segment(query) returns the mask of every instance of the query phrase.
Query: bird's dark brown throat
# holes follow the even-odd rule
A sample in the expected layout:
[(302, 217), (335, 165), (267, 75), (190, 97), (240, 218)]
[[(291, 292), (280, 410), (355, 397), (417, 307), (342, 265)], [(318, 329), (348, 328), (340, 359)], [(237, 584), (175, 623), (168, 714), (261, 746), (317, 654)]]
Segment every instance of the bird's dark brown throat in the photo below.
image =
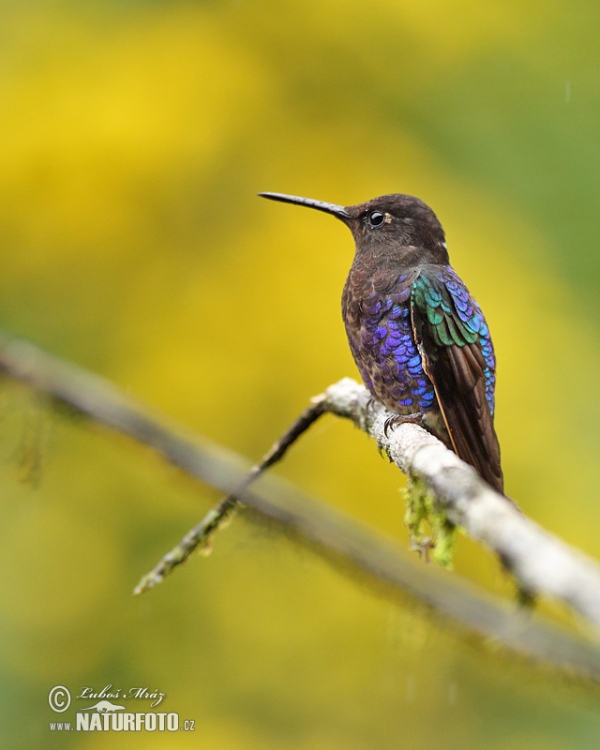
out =
[(260, 193), (261, 197), (316, 209), (339, 218), (351, 230), (357, 250), (342, 295), (342, 314), (351, 350), (365, 385), (374, 397), (397, 415), (399, 421), (414, 421), (422, 424), (477, 470), (492, 487), (503, 494), (503, 477), (500, 460), (500, 449), (494, 426), (495, 356), (488, 327), (480, 308), (450, 264), (443, 228), (432, 210), (418, 198), (400, 194), (385, 195), (362, 204), (347, 207), (305, 198), (275, 193)]

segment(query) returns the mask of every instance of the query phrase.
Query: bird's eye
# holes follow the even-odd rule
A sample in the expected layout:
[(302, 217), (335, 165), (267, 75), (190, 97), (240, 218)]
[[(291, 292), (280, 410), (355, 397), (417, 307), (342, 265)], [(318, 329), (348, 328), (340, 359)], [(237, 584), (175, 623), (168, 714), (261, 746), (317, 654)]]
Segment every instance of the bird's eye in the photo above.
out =
[(370, 213), (367, 218), (369, 226), (372, 228), (376, 228), (380, 226), (384, 223), (385, 218), (385, 214), (379, 210), (375, 210)]

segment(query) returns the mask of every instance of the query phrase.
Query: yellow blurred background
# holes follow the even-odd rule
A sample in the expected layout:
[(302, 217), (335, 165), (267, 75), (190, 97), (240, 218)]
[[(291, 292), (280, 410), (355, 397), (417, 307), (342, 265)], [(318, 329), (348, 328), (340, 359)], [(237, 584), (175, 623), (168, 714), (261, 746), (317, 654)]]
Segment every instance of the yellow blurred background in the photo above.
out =
[[(327, 216), (258, 200), (259, 190), (294, 193), (347, 205), (393, 191), (417, 195), (433, 207), (446, 230), (452, 263), (484, 308), (498, 356), (497, 424), (508, 491), (534, 519), (591, 554), (597, 554), (600, 506), (596, 499), (600, 403), (596, 385), (600, 362), (600, 227), (599, 223), (600, 9), (582, 0), (552, 4), (523, 0), (502, 3), (308, 0), (283, 4), (273, 0), (32, 2), (4, 2), (0, 10), (0, 326), (99, 373), (184, 425), (256, 460), (315, 394), (344, 375), (357, 376), (345, 339), (338, 302), (354, 248), (348, 230)], [(593, 697), (460, 641), (416, 610), (382, 600), (275, 533), (239, 519), (217, 539), (212, 557), (193, 560), (158, 589), (135, 599), (129, 593), (137, 581), (219, 497), (213, 490), (200, 491), (129, 442), (55, 415), (21, 389), (5, 384), (0, 394), (0, 488), (0, 722), (7, 747), (290, 749), (431, 748), (598, 748), (600, 728)], [(319, 497), (407, 545), (400, 490), (405, 481), (357, 430), (328, 418), (303, 439), (277, 471)], [(75, 692), (84, 686), (149, 687), (166, 693), (165, 708), (197, 721), (194, 735), (51, 733), (48, 691), (59, 683)], [(510, 595), (512, 588), (489, 553), (460, 537), (455, 570), (495, 591)], [(31, 443), (39, 444), (42, 464), (36, 482), (18, 480)]]

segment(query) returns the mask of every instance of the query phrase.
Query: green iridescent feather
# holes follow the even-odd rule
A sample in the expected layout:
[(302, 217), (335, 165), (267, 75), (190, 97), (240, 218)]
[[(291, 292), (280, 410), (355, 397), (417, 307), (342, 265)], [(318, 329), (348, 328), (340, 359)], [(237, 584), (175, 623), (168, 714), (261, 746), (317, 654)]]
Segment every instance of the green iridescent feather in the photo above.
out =
[(422, 273), (414, 283), (411, 292), (411, 302), (426, 318), (430, 324), (430, 330), (435, 343), (439, 346), (448, 346), (455, 345), (462, 346), (475, 343), (478, 337), (459, 316), (450, 293), (442, 281)]

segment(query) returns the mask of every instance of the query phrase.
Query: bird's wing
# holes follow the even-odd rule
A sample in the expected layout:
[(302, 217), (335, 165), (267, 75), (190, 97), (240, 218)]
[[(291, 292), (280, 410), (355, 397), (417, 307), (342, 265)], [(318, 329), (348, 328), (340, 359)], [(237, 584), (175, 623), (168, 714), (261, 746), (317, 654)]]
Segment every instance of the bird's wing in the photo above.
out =
[(425, 371), (433, 384), (441, 411), (456, 453), (464, 460), (475, 467), (484, 479), (499, 492), (503, 492), (503, 478), (500, 461), (500, 450), (493, 423), (495, 371), (494, 355), (488, 328), (480, 309), (462, 282), (450, 268), (437, 266), (435, 270), (424, 268), (412, 286), (411, 295), (411, 312), (413, 329)]

